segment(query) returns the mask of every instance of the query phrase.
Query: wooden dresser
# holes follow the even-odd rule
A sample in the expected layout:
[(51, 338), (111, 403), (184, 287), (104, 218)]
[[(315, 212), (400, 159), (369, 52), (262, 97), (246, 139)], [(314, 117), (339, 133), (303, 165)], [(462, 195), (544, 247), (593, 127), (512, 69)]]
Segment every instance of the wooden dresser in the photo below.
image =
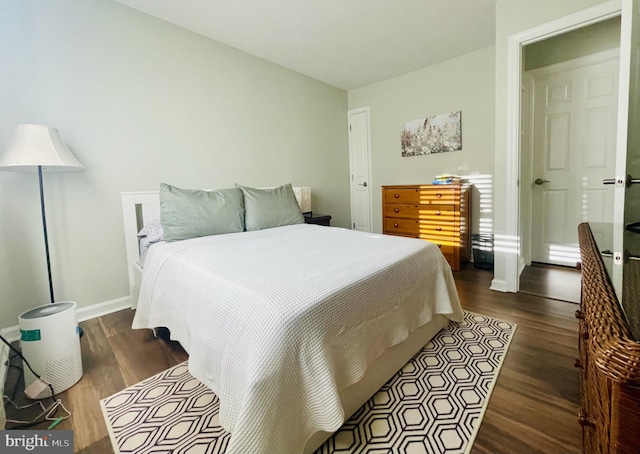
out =
[(468, 186), (456, 184), (448, 185), (414, 185), (382, 186), (383, 215), (383, 233), (388, 234), (418, 238), (430, 241), (438, 245), (454, 271), (460, 270), (461, 266), (469, 257), (470, 244), (469, 225), (470, 196)]
[[(603, 261), (610, 253), (598, 250), (593, 234), (588, 224), (580, 224), (578, 229), (581, 256), (582, 284), (581, 307), (575, 314), (579, 321), (579, 346), (580, 356), (575, 365), (581, 370), (581, 406), (578, 412), (578, 421), (583, 427), (583, 452), (588, 453), (640, 453), (640, 344), (633, 337), (628, 321), (618, 300)], [(628, 263), (637, 275), (630, 280), (639, 284), (640, 275), (637, 271), (640, 262), (633, 263), (629, 261), (625, 266), (625, 275)]]

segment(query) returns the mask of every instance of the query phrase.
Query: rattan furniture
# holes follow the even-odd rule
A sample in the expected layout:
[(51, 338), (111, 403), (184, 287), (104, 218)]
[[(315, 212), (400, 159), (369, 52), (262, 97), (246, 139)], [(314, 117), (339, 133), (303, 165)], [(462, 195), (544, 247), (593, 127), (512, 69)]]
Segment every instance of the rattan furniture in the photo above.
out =
[[(583, 452), (588, 453), (640, 453), (640, 345), (633, 336), (615, 292), (589, 225), (585, 223), (578, 227), (582, 272), (582, 285), (581, 308), (575, 313), (579, 321), (579, 342), (580, 358), (575, 362), (581, 371), (581, 406), (578, 413), (578, 422), (583, 426)], [(632, 267), (639, 266), (640, 262), (625, 264), (625, 275), (629, 278), (634, 272)], [(629, 281), (624, 285), (634, 285)], [(636, 270), (636, 278), (640, 278)]]

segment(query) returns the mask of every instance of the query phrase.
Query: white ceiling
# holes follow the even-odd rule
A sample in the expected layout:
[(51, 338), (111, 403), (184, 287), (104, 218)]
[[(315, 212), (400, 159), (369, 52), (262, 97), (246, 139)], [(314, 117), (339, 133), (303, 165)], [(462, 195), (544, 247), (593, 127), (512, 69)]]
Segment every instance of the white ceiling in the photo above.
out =
[(121, 3), (277, 64), (340, 88), (348, 90), (364, 86), (416, 70), (492, 44), (495, 38), (495, 0), (177, 0), (115, 0)]

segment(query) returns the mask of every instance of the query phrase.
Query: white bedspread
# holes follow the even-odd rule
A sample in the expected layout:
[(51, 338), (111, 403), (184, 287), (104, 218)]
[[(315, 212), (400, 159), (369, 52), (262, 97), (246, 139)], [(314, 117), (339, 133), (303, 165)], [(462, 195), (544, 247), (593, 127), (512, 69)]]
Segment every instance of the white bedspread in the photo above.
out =
[(388, 348), (403, 341), (417, 327), (428, 322), (434, 313), (443, 314), (454, 320), (462, 320), (462, 313), (450, 268), (436, 245), (420, 240), (366, 233), (337, 228), (301, 224), (258, 231), (220, 235), (154, 245), (147, 256), (133, 328), (167, 327), (188, 352), (190, 372), (214, 391), (220, 400), (220, 424), (232, 433), (227, 450), (228, 454), (301, 452), (308, 438), (317, 431), (333, 432), (343, 424), (345, 417), (338, 396), (339, 390), (361, 379), (368, 365)]

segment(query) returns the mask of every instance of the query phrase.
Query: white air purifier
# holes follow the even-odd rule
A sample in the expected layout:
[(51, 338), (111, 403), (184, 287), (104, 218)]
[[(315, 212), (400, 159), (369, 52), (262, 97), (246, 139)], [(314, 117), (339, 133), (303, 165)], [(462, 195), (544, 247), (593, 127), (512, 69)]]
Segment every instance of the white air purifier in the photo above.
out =
[[(83, 374), (78, 323), (76, 313), (76, 303), (71, 301), (63, 301), (40, 306), (22, 313), (19, 317), (19, 326), (21, 334), (21, 345), (22, 353), (35, 372), (52, 385), (54, 392), (57, 394), (69, 388), (79, 381)], [(24, 363), (25, 390), (38, 379)], [(49, 386), (29, 397), (39, 399), (52, 396)]]

